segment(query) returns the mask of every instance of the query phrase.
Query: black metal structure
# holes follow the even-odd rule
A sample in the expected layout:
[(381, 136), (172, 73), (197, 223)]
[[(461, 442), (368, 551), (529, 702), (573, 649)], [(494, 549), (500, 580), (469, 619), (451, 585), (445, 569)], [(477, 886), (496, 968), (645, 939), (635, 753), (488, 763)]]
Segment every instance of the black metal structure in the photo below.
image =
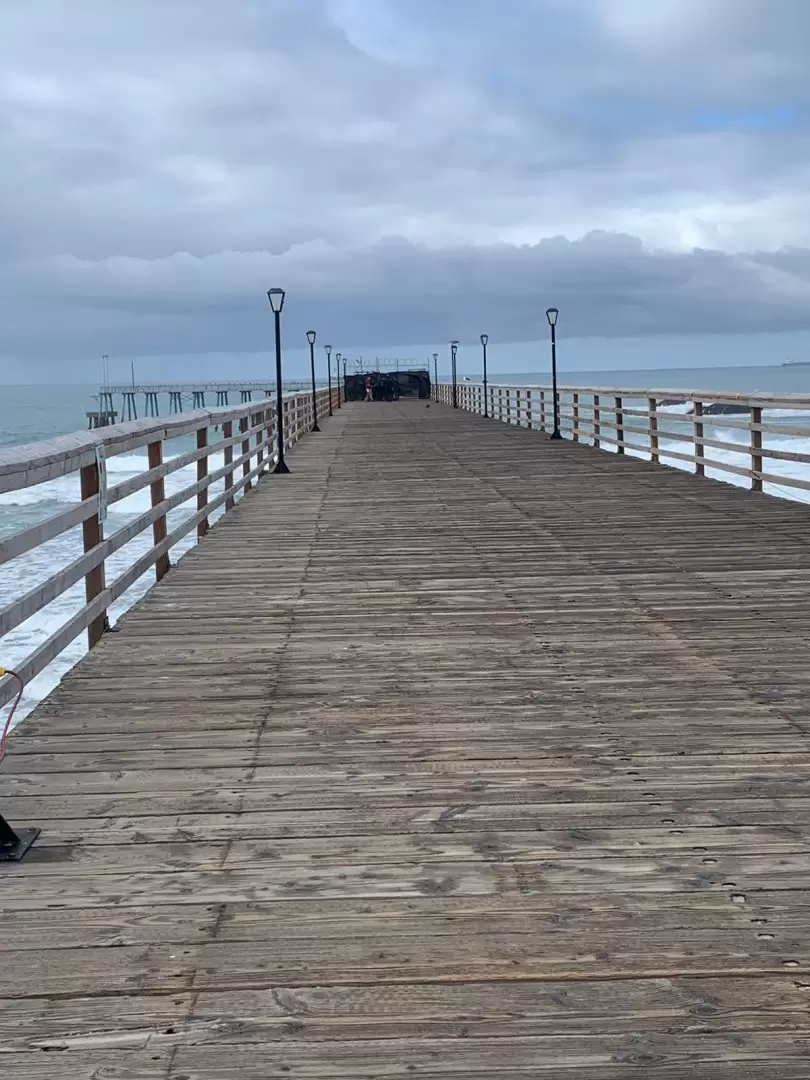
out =
[(317, 417), (317, 401), (316, 386), (315, 363), (315, 353), (316, 331), (311, 330), (307, 332), (307, 337), (310, 348), (311, 382), (313, 421), (312, 432), (320, 432)]
[(286, 474), (290, 472), (289, 468), (286, 464), (284, 454), (284, 421), (280, 317), (284, 302), (285, 294), (284, 290), (279, 288), (269, 289), (267, 295), (274, 315), (275, 331), (276, 401), (277, 462), (273, 471), (277, 474)]
[(483, 357), (483, 382), (484, 404), (484, 417), (488, 419), (488, 389), (487, 354), (488, 334), (481, 334), (480, 338), (482, 347)]
[(4, 817), (0, 816), (0, 862), (9, 861), (20, 861), (30, 848), (42, 831), (38, 828), (13, 830)]
[(553, 418), (553, 431), (550, 437), (553, 441), (562, 439), (559, 422), (559, 400), (557, 384), (556, 341), (556, 325), (559, 312), (557, 308), (549, 308), (546, 313), (551, 330), (552, 374)]

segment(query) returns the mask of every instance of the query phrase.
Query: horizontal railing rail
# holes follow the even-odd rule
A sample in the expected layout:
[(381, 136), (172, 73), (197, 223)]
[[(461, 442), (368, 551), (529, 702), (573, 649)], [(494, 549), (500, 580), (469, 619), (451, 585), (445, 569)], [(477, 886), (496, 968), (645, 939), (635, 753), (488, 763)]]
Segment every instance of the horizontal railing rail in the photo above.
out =
[[(5, 637), (84, 579), (85, 602), (13, 668), (26, 685), (41, 673), (84, 631), (91, 649), (106, 630), (110, 606), (154, 566), (156, 582), (169, 570), (169, 552), (194, 529), (199, 539), (207, 533), (212, 516), (229, 511), (269, 469), (277, 456), (276, 407), (267, 399), (238, 406), (188, 412), (161, 419), (135, 421), (0, 451), (0, 493), (13, 493), (65, 478), (76, 478), (76, 504), (0, 538), (0, 569), (35, 552), (45, 544), (80, 526), (83, 533), (76, 557), (4, 604), (0, 612), (0, 647)], [(315, 411), (320, 419), (329, 413), (329, 390), (316, 390), (314, 411), (312, 393), (288, 395), (283, 400), (284, 448), (294, 445), (313, 425)], [(149, 506), (105, 536), (108, 511), (127, 498), (148, 487)], [(110, 557), (151, 527), (151, 546), (110, 581), (107, 573)], [(109, 485), (107, 462), (117, 456), (145, 450), (144, 467), (118, 484)], [(167, 496), (166, 479), (194, 465), (194, 479)], [(15, 696), (19, 684), (10, 676), (0, 679), (0, 708)], [(194, 446), (167, 457), (166, 449), (175, 439), (194, 436)], [(190, 502), (194, 509), (169, 527), (169, 515)], [(339, 387), (332, 390), (332, 405), (339, 405)], [(212, 457), (222, 457), (222, 464), (212, 465)]]
[[(629, 387), (563, 386), (558, 388), (560, 430), (564, 437), (621, 455), (630, 454), (658, 463), (686, 467), (703, 477), (708, 470), (721, 479), (743, 478), (752, 490), (762, 492), (769, 486), (773, 493), (801, 499), (800, 492), (810, 492), (810, 396), (797, 394), (770, 394), (694, 389), (687, 390)], [(464, 382), (456, 384), (457, 407), (505, 422), (551, 433), (554, 421), (554, 404), (551, 386), (488, 384), (485, 397), (484, 384)], [(452, 406), (453, 384), (441, 383), (433, 387), (433, 399)], [(773, 462), (791, 463), (799, 469), (775, 471)]]
[[(274, 378), (263, 380), (231, 380), (207, 382), (161, 383), (145, 383), (103, 384), (99, 390), (104, 393), (117, 395), (153, 393), (164, 394), (177, 393), (212, 392), (247, 391), (263, 393), (275, 392), (276, 383)], [(298, 380), (294, 381), (284, 380), (283, 385), (286, 391), (296, 392), (306, 390), (309, 385), (308, 380)]]

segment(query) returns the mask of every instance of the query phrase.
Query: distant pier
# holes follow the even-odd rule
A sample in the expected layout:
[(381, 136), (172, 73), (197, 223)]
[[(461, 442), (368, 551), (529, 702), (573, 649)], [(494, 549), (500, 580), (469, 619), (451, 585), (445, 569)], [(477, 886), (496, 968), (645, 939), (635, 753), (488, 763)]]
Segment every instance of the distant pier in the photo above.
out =
[[(139, 418), (138, 402), (141, 403), (141, 417), (157, 417), (161, 415), (161, 398), (166, 398), (165, 412), (169, 414), (181, 413), (186, 409), (201, 409), (209, 406), (226, 407), (231, 404), (231, 394), (239, 404), (250, 404), (256, 394), (257, 398), (267, 398), (275, 393), (276, 385), (274, 381), (252, 381), (198, 382), (171, 384), (145, 384), (103, 385), (96, 396), (99, 406), (98, 410), (87, 414), (90, 428), (105, 426), (115, 421), (103, 420), (105, 416), (118, 415), (115, 409), (115, 397), (121, 397), (121, 420), (134, 420)], [(284, 381), (284, 391), (295, 392), (306, 390), (309, 384), (304, 381)], [(92, 417), (103, 418), (94, 423)]]
[(88, 430), (111, 426), (117, 422), (118, 413), (112, 409), (101, 409), (97, 410), (88, 411), (86, 415), (88, 422)]

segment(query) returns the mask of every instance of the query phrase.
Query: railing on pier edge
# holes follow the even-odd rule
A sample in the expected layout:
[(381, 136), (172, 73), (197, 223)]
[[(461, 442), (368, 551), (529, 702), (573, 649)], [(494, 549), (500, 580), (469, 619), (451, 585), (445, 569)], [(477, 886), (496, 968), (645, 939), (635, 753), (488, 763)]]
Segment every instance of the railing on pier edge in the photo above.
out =
[[(658, 464), (683, 463), (701, 477), (710, 470), (747, 479), (752, 490), (762, 492), (765, 484), (773, 485), (791, 498), (798, 498), (798, 490), (810, 492), (810, 469), (806, 478), (767, 471), (765, 461), (784, 461), (810, 466), (810, 453), (767, 446), (768, 438), (810, 440), (810, 397), (801, 394), (769, 395), (721, 391), (562, 386), (558, 388), (560, 426), (563, 437), (620, 454), (633, 454)], [(553, 399), (551, 386), (488, 384), (486, 413), (493, 419), (550, 433), (553, 429)], [(462, 410), (485, 414), (484, 385), (462, 382), (457, 384), (457, 404)], [(762, 417), (765, 410), (777, 410), (808, 418), (805, 426)], [(434, 384), (431, 397), (438, 402), (453, 405), (452, 383)], [(719, 458), (713, 450), (741, 457), (743, 464)], [(742, 433), (745, 441), (733, 441), (734, 432)], [(725, 439), (716, 437), (716, 429), (726, 435)]]
[[(0, 492), (14, 492), (78, 473), (77, 504), (0, 540), (0, 567), (77, 527), (82, 527), (83, 554), (0, 610), (0, 644), (3, 637), (84, 579), (86, 604), (14, 668), (26, 685), (43, 670), (86, 629), (90, 649), (99, 641), (107, 626), (107, 613), (110, 606), (154, 566), (157, 582), (169, 571), (169, 551), (194, 528), (201, 539), (208, 531), (211, 514), (223, 507), (226, 513), (271, 467), (277, 455), (275, 406), (266, 401), (182, 414), (160, 420), (134, 421), (0, 451)], [(313, 425), (312, 393), (285, 396), (283, 407), (285, 449), (295, 444)], [(107, 507), (147, 487), (151, 494), (151, 508), (106, 538), (103, 531)], [(151, 526), (153, 546), (110, 583), (106, 579), (106, 564), (109, 557)], [(106, 459), (147, 447), (147, 469), (114, 486), (107, 486)], [(196, 481), (167, 497), (165, 491), (165, 477), (196, 462)], [(165, 459), (165, 445), (178, 437), (196, 435), (196, 447)], [(196, 510), (168, 533), (167, 514), (196, 498)], [(0, 679), (0, 708), (16, 696), (19, 684), (10, 676)], [(319, 419), (329, 412), (329, 390), (316, 391), (316, 409)], [(211, 472), (209, 457), (222, 453), (225, 465)], [(339, 386), (332, 391), (333, 408), (343, 404)], [(210, 486), (224, 480), (224, 490), (211, 499)], [(211, 429), (219, 429), (222, 437), (209, 442)]]

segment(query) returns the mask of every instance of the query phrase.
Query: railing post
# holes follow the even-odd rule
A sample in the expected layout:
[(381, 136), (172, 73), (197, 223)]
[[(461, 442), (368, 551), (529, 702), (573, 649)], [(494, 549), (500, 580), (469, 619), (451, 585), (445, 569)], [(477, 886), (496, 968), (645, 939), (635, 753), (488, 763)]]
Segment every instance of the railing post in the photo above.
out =
[(762, 446), (762, 432), (761, 428), (762, 418), (762, 409), (758, 406), (750, 406), (751, 436), (751, 465), (752, 473), (751, 490), (761, 492), (763, 491), (762, 471), (763, 467)]
[[(233, 421), (228, 421), (223, 424), (223, 437), (226, 441), (232, 438), (233, 434)], [(233, 445), (225, 447), (224, 454), (224, 465), (231, 465), (233, 460)], [(233, 473), (232, 471), (225, 474), (224, 480), (225, 486), (227, 492), (233, 485)], [(225, 506), (226, 512), (230, 511), (235, 505), (235, 501), (232, 495), (226, 496)]]
[(532, 405), (531, 389), (527, 389), (526, 394), (526, 417), (527, 427), (531, 430), (533, 426)]
[(261, 425), (261, 429), (257, 432), (255, 437), (257, 464), (259, 470), (257, 474), (257, 481), (263, 475), (264, 445), (264, 413), (256, 413), (254, 419), (257, 426)]
[(694, 435), (695, 455), (697, 459), (695, 466), (695, 474), (698, 476), (705, 476), (705, 466), (703, 460), (705, 453), (705, 448), (702, 441), (704, 437), (704, 426), (701, 419), (703, 415), (703, 401), (694, 401)]
[(579, 396), (578, 392), (573, 392), (572, 397), (573, 434), (571, 435), (574, 442), (579, 442)]
[[(148, 465), (150, 470), (159, 467), (163, 464), (163, 445), (161, 439), (148, 444)], [(151, 496), (151, 505), (153, 509), (165, 501), (165, 482), (163, 477), (153, 481), (150, 486)], [(167, 537), (167, 526), (166, 515), (163, 514), (153, 522), (153, 542), (155, 547)], [(156, 581), (160, 581), (166, 574), (170, 567), (168, 551), (157, 558), (155, 566)]]
[(521, 392), (519, 388), (516, 391), (516, 399), (515, 418), (515, 422), (517, 426), (521, 426)]
[(623, 417), (622, 408), (622, 397), (617, 395), (614, 400), (615, 410), (615, 425), (617, 445), (617, 454), (625, 454), (624, 439)]
[[(239, 432), (243, 434), (248, 431), (249, 421), (248, 417), (242, 417), (239, 422)], [(250, 451), (250, 440), (248, 436), (241, 443), (241, 455), (243, 456)], [(243, 473), (243, 477), (248, 477), (250, 470), (250, 457), (243, 464), (242, 469)], [(246, 480), (243, 487), (244, 494), (251, 490), (252, 485), (250, 480)]]
[(600, 436), (601, 432), (600, 413), (600, 396), (597, 394), (593, 394), (593, 430), (594, 448), (599, 449), (601, 444)]
[(656, 398), (650, 397), (648, 400), (649, 424), (650, 449), (651, 453), (651, 462), (659, 464), (659, 441), (658, 428), (657, 405)]
[[(95, 462), (82, 468), (80, 472), (80, 488), (82, 501), (99, 496), (101, 491), (100, 463), (98, 457)], [(104, 541), (103, 528), (98, 507), (94, 515), (83, 522), (82, 527), (84, 552), (87, 553)], [(85, 593), (87, 605), (105, 590), (105, 564), (103, 561), (85, 575)], [(88, 646), (91, 650), (100, 640), (107, 625), (106, 611), (95, 618), (89, 625), (87, 629)]]
[(540, 432), (545, 432), (546, 428), (545, 411), (546, 407), (545, 402), (545, 391), (540, 390), (539, 417), (539, 428)]
[[(197, 459), (197, 482), (205, 480), (208, 474), (208, 456), (207, 452)], [(206, 450), (208, 443), (208, 428), (205, 426), (197, 430), (196, 443), (198, 450)], [(208, 501), (208, 487), (206, 486), (197, 493), (197, 512), (202, 512), (206, 510)], [(207, 534), (209, 522), (206, 515), (197, 523), (197, 536), (201, 539)]]

